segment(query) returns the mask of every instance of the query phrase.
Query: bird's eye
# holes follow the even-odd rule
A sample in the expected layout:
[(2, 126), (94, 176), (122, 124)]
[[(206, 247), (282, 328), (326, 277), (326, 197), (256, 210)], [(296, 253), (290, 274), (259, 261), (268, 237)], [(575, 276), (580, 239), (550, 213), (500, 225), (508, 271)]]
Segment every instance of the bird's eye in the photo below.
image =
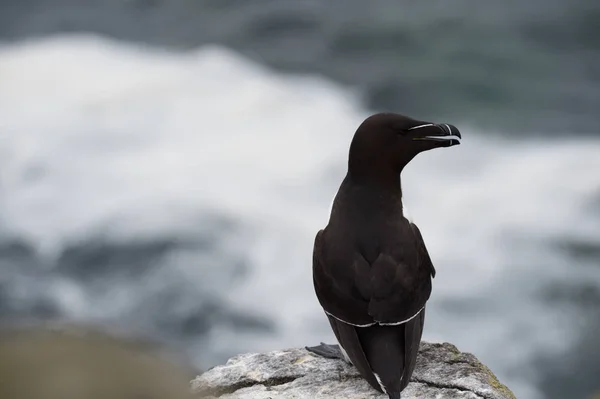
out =
[(404, 136), (409, 132), (408, 129), (401, 127), (403, 128), (398, 128), (394, 129), (396, 133), (402, 136)]
[(406, 125), (402, 124), (392, 124), (391, 129), (397, 134), (403, 136), (407, 134), (408, 132)]

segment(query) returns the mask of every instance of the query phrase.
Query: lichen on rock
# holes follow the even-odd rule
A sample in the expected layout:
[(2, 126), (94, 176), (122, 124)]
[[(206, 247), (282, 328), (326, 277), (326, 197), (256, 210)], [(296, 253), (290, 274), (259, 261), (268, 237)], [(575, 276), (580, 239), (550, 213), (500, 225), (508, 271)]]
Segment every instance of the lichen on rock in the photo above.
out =
[[(214, 398), (227, 399), (245, 398), (250, 399), (277, 399), (281, 398), (318, 399), (344, 398), (349, 399), (387, 399), (387, 395), (382, 394), (375, 390), (363, 379), (352, 365), (340, 360), (322, 358), (302, 349), (287, 349), (265, 353), (256, 353), (239, 355), (232, 358), (224, 365), (214, 367), (191, 381), (192, 391), (197, 394)], [(402, 397), (406, 399), (426, 398), (447, 399), (459, 398), (464, 399), (516, 399), (511, 391), (497, 380), (494, 374), (472, 354), (460, 352), (454, 345), (422, 342), (415, 371), (408, 386), (403, 392)]]

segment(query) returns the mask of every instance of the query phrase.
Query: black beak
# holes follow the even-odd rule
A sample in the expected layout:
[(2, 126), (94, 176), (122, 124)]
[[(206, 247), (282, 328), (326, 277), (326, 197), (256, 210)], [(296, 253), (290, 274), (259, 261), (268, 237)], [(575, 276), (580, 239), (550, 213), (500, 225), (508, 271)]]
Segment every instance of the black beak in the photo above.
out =
[(446, 133), (450, 136), (455, 136), (459, 138), (460, 139), (462, 138), (461, 134), (457, 127), (453, 125), (447, 124), (437, 124), (436, 126), (441, 130)]
[(448, 146), (459, 145), (462, 138), (460, 131), (454, 125), (448, 124), (439, 124), (428, 123), (424, 124), (418, 125), (408, 129), (410, 131), (414, 131), (415, 136), (413, 136), (413, 140), (422, 140), (439, 142), (441, 146)]

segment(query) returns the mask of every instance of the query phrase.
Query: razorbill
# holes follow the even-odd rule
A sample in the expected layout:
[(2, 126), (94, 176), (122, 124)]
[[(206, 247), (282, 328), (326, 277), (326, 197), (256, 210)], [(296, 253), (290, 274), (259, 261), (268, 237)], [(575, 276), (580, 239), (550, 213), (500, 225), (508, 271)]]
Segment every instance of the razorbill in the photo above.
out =
[(352, 363), (371, 386), (393, 399), (401, 398), (401, 392), (408, 384), (414, 369), (423, 329), (426, 303), (430, 296), (435, 270), (418, 227), (407, 218), (403, 208), (400, 175), (404, 167), (420, 152), (460, 144), (461, 134), (454, 125), (427, 122), (392, 113), (380, 113), (368, 117), (357, 129), (350, 145), (347, 173), (334, 199), (327, 226), (316, 234), (313, 252), (313, 282), (317, 297), (328, 318), (339, 345), (322, 345), (306, 348), (316, 354), (331, 358), (342, 358)]

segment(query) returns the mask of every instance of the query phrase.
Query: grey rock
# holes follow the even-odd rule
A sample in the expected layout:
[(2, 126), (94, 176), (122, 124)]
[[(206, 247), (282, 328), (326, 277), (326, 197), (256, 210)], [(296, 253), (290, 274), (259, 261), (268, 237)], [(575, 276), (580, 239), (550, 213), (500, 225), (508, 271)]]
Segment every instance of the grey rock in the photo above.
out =
[[(303, 349), (287, 349), (287, 350), (239, 355), (229, 359), (225, 365), (214, 367), (191, 381), (192, 393), (210, 398), (233, 399), (237, 398), (256, 399), (277, 399), (281, 398), (310, 399), (342, 398), (349, 399), (387, 399), (387, 395), (383, 395), (372, 388), (359, 374), (353, 366), (341, 360), (326, 359), (315, 355)], [(403, 399), (429, 398), (442, 399), (460, 398), (465, 399), (515, 399), (513, 393), (496, 378), (493, 373), (472, 354), (460, 352), (454, 345), (422, 342), (420, 348), (416, 369), (409, 384), (402, 394)]]

